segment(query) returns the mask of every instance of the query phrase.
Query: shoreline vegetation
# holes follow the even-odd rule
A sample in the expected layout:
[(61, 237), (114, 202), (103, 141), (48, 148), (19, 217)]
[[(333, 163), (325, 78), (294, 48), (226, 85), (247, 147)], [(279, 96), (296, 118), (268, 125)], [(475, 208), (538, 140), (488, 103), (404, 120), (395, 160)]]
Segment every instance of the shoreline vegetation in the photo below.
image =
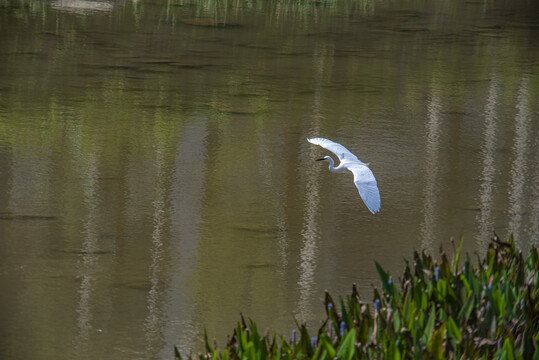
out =
[[(305, 325), (298, 323), (289, 340), (283, 336), (261, 334), (254, 321), (241, 318), (223, 350), (211, 345), (205, 335), (205, 354), (188, 355), (188, 359), (408, 359), (539, 359), (539, 268), (538, 251), (534, 245), (526, 257), (516, 248), (512, 235), (506, 243), (494, 237), (485, 256), (474, 265), (467, 254), (460, 267), (462, 238), (450, 261), (442, 250), (438, 261), (423, 253), (414, 252), (412, 265), (407, 260), (403, 275), (396, 280), (379, 265), (375, 263), (381, 282), (381, 289), (375, 288), (373, 302), (362, 301), (355, 285), (350, 296), (335, 301), (326, 291), (324, 303), (327, 316), (316, 333), (310, 334)], [(175, 347), (175, 359), (182, 359), (179, 349)]]

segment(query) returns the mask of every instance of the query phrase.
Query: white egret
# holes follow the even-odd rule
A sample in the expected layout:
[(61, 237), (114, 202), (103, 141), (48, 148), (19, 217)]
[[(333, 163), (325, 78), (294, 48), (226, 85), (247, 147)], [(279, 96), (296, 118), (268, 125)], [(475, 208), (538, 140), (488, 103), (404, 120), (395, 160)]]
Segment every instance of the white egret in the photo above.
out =
[(332, 157), (326, 156), (315, 161), (329, 161), (329, 170), (333, 172), (340, 172), (346, 169), (352, 172), (354, 176), (354, 183), (363, 201), (369, 210), (374, 214), (380, 210), (381, 204), (381, 200), (377, 183), (373, 173), (369, 168), (367, 164), (359, 160), (355, 155), (342, 145), (324, 138), (312, 138), (307, 140), (311, 143), (322, 147), (334, 153), (338, 158), (340, 162), (338, 166), (334, 168), (334, 161)]

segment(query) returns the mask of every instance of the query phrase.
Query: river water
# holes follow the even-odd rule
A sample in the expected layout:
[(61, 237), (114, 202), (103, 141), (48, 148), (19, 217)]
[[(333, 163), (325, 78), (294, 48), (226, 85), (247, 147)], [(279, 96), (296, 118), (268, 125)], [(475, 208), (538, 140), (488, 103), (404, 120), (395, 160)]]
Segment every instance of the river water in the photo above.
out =
[[(365, 301), (370, 301), (376, 280), (375, 260), (397, 277), (415, 249), (437, 255), (441, 245), (451, 255), (451, 241), (463, 236), (465, 252), (483, 254), (494, 231), (503, 239), (512, 233), (523, 251), (539, 243), (539, 7), (534, 1), (407, 1), (350, 0), (304, 1), (174, 0), (168, 1), (0, 0), (0, 320), (0, 357), (7, 359), (172, 359), (174, 344), (185, 354), (201, 350), (204, 329), (222, 346), (242, 313), (256, 321), (259, 328), (289, 336), (296, 318), (315, 330), (323, 316), (322, 300), (325, 288), (335, 296), (346, 296), (356, 282)], [(350, 175), (329, 173), (327, 165), (313, 160), (329, 153), (305, 140), (315, 135), (341, 142), (369, 165), (377, 178), (382, 200), (381, 212), (373, 216), (361, 201)]]

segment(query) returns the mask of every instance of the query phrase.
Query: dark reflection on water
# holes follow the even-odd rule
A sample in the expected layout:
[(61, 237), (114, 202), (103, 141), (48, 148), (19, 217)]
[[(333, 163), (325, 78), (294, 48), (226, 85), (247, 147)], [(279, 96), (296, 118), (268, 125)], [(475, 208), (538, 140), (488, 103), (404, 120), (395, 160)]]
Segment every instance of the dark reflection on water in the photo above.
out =
[[(12, 1), (0, 2), (0, 277), (2, 285), (0, 351), (6, 358), (97, 358), (171, 358), (173, 343), (185, 352), (201, 349), (203, 330), (223, 344), (242, 311), (264, 328), (290, 334), (294, 316), (314, 327), (322, 317), (321, 299), (326, 288), (336, 295), (346, 295), (355, 281), (368, 302), (377, 279), (373, 262), (375, 258), (396, 276), (414, 248), (435, 253), (440, 245), (450, 249), (450, 239), (464, 235), (465, 251), (483, 253), (494, 230), (503, 238), (512, 232), (523, 250), (539, 242), (539, 86), (536, 5), (525, 2), (430, 2), (325, 1), (319, 2), (241, 1)], [(383, 211), (374, 216), (363, 206), (349, 174), (334, 174), (313, 160), (327, 153), (306, 142), (306, 137), (323, 136), (341, 142), (370, 165), (379, 182)]]

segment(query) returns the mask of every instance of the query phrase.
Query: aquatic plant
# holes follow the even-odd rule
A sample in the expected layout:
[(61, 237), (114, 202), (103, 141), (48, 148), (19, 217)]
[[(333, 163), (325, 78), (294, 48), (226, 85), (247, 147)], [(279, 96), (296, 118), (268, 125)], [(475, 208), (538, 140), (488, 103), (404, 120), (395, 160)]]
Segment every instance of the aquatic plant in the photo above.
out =
[[(459, 267), (462, 239), (450, 262), (443, 251), (438, 262), (428, 255), (415, 252), (413, 267), (407, 262), (398, 288), (391, 276), (379, 264), (375, 263), (382, 285), (380, 290), (375, 289), (373, 303), (362, 302), (355, 285), (351, 295), (337, 302), (326, 292), (324, 304), (327, 316), (316, 336), (310, 336), (305, 325), (301, 323), (288, 341), (282, 335), (279, 342), (276, 336), (261, 335), (254, 322), (242, 317), (224, 349), (220, 351), (210, 345), (206, 335), (206, 353), (198, 355), (200, 359), (425, 359), (539, 359), (539, 263), (537, 249), (533, 246), (526, 259), (516, 248), (512, 236), (508, 242), (501, 242), (498, 238), (494, 238), (485, 256), (474, 265), (467, 254), (463, 266)], [(177, 348), (175, 354), (177, 359), (182, 359)]]

